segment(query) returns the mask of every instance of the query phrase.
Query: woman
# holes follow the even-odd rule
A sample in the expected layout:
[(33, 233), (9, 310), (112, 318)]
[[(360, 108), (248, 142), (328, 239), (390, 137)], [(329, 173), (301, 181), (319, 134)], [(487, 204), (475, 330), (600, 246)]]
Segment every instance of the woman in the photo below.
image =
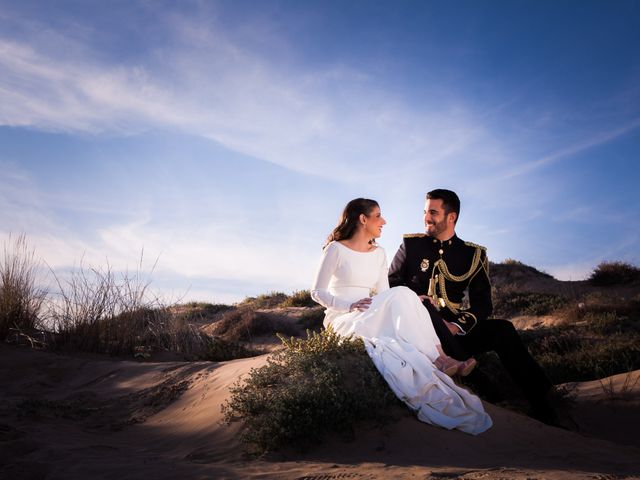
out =
[(418, 418), (425, 422), (451, 429), (456, 428), (468, 433), (477, 434), (487, 430), (492, 424), (490, 417), (485, 413), (480, 399), (457, 386), (443, 370), (451, 374), (467, 369), (468, 364), (445, 357), (427, 311), (415, 293), (406, 287), (389, 288), (385, 250), (375, 244), (375, 239), (380, 237), (385, 222), (376, 201), (360, 198), (347, 203), (338, 224), (328, 238), (311, 292), (312, 299), (326, 307), (324, 325), (332, 328), (340, 335), (356, 335), (363, 339), (369, 356), (396, 395), (417, 412)]

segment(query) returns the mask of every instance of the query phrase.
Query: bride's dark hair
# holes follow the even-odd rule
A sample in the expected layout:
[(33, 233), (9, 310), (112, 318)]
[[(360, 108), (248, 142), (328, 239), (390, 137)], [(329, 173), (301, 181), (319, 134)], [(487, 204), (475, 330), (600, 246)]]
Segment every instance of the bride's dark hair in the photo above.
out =
[(359, 218), (361, 214), (368, 216), (375, 207), (379, 207), (378, 203), (374, 200), (363, 198), (357, 198), (352, 200), (345, 206), (338, 223), (328, 237), (322, 248), (326, 247), (330, 242), (334, 241), (350, 239), (355, 233), (359, 222)]

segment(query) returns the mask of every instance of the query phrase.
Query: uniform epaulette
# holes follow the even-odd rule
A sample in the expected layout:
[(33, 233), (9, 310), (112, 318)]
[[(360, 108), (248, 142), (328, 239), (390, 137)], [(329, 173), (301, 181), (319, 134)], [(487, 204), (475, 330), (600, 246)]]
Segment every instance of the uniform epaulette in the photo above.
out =
[(470, 246), (475, 248), (479, 248), (486, 251), (486, 247), (476, 244), (471, 242), (465, 241), (465, 245)]
[(413, 233), (411, 234), (405, 234), (404, 233), (403, 238), (422, 238), (428, 236), (424, 233)]

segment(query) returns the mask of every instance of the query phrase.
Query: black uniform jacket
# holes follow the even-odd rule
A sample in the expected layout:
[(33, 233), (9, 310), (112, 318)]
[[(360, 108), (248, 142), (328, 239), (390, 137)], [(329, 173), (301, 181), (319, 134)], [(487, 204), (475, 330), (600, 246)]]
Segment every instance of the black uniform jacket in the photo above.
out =
[[(462, 240), (455, 235), (449, 240), (441, 241), (423, 234), (410, 234), (404, 236), (402, 244), (394, 257), (389, 270), (389, 286), (406, 286), (419, 295), (428, 295), (430, 279), (434, 285), (432, 291), (439, 306), (440, 313), (444, 319), (459, 326), (467, 334), (478, 322), (487, 319), (492, 312), (491, 289), (488, 271), (488, 260), (485, 248)], [(468, 307), (462, 307), (464, 293), (468, 288)]]

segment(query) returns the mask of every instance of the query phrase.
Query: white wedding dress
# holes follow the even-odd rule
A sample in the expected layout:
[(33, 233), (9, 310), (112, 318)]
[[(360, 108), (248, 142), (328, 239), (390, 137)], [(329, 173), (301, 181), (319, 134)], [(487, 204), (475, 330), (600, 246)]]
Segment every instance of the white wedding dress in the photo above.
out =
[[(492, 421), (485, 411), (479, 398), (455, 384), (451, 378), (434, 367), (433, 361), (440, 355), (435, 346), (441, 343), (435, 332), (428, 312), (414, 292), (406, 287), (389, 288), (386, 257), (383, 249), (379, 247), (369, 252), (357, 252), (338, 242), (331, 242), (324, 250), (321, 262), (311, 292), (312, 299), (326, 307), (324, 323), (325, 327), (331, 326), (338, 334), (345, 336), (353, 335), (363, 338), (368, 353), (377, 368), (396, 395), (415, 411), (420, 421), (450, 429), (457, 429), (470, 434), (478, 434), (491, 427)], [(349, 311), (351, 303), (373, 294), (371, 306), (363, 311)]]

